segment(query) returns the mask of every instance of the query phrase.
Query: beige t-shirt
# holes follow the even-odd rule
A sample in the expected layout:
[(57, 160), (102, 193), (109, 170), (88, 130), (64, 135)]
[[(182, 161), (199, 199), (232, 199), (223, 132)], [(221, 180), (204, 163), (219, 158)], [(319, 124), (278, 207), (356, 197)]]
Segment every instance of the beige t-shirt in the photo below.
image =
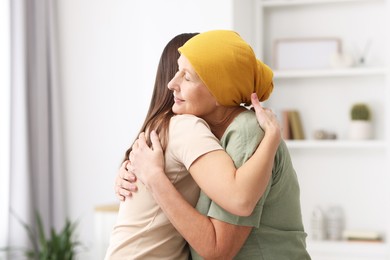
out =
[[(137, 182), (138, 191), (121, 203), (116, 224), (111, 235), (110, 244), (105, 257), (106, 260), (121, 259), (188, 259), (189, 251), (186, 242), (173, 226), (155, 201), (153, 197), (141, 182)], [(165, 171), (168, 177), (177, 189), (190, 204), (195, 206), (199, 196), (199, 188), (187, 170), (196, 159), (200, 156), (211, 151), (222, 149), (219, 141), (211, 132), (207, 123), (203, 120), (191, 115), (177, 115), (172, 118), (170, 122), (169, 133), (169, 139), (165, 154)]]

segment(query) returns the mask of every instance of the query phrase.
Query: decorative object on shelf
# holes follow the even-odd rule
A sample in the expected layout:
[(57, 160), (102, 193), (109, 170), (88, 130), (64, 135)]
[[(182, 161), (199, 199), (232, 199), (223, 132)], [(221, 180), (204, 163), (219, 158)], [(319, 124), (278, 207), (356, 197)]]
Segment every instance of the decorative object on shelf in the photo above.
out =
[(338, 38), (296, 38), (294, 39), (279, 39), (275, 41), (273, 55), (274, 59), (273, 63), (275, 69), (281, 70), (306, 69), (324, 69), (332, 67), (331, 62), (333, 56), (338, 53), (341, 53), (341, 40)]
[(337, 139), (337, 134), (333, 132), (325, 131), (327, 130), (320, 130), (322, 129), (314, 131), (313, 138), (316, 140), (333, 140)]
[(318, 206), (314, 208), (314, 209), (311, 216), (311, 238), (314, 240), (325, 240), (326, 238), (325, 215), (322, 209)]
[(344, 229), (344, 214), (342, 208), (337, 206), (333, 206), (327, 211), (326, 216), (326, 222), (327, 238), (330, 240), (341, 240)]
[(360, 66), (365, 66), (367, 62), (367, 59), (368, 53), (370, 49), (372, 41), (370, 38), (365, 44), (363, 48), (363, 49), (356, 47), (357, 51), (357, 65)]
[(377, 242), (382, 242), (383, 240), (382, 236), (379, 232), (366, 230), (344, 230), (343, 235), (343, 239), (350, 241), (358, 241)]
[(334, 53), (331, 57), (331, 67), (334, 68), (341, 69), (353, 67), (355, 64), (353, 57), (350, 54), (346, 53), (340, 52), (338, 53)]
[(283, 110), (282, 113), (282, 137), (286, 140), (301, 140), (305, 139), (304, 130), (303, 132), (303, 127), (299, 111), (295, 110)]
[(372, 130), (371, 113), (368, 105), (364, 103), (357, 103), (352, 106), (350, 113), (351, 113), (351, 121), (349, 127), (349, 139), (354, 140), (363, 140), (370, 139), (373, 137)]
[(281, 112), (282, 116), (282, 121), (281, 119), (282, 127), (282, 136), (284, 140), (288, 140), (292, 139), (291, 129), (288, 116), (289, 111), (288, 110), (284, 110)]

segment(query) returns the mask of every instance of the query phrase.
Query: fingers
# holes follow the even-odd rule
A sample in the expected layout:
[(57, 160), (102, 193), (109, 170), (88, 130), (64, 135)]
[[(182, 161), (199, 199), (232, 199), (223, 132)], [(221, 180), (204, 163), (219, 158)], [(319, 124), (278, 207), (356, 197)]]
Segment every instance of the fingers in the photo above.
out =
[(141, 132), (139, 135), (137, 140), (133, 143), (132, 147), (132, 151), (129, 155), (129, 159), (130, 161), (134, 161), (134, 153), (135, 153), (139, 150), (141, 151), (145, 149), (147, 149), (150, 147), (147, 144), (145, 134), (144, 132)]
[(258, 97), (256, 93), (252, 93), (251, 97), (252, 105), (259, 120), (259, 117), (261, 122), (264, 119), (260, 119), (263, 117), (267, 116), (267, 111), (271, 111), (269, 109), (263, 108), (259, 101)]
[(116, 193), (126, 196), (131, 195), (128, 193), (135, 192), (139, 189), (138, 188), (137, 185), (128, 181), (121, 179), (120, 180), (116, 182), (116, 186), (115, 189)]
[(145, 138), (145, 133), (143, 132), (141, 132), (138, 137), (138, 138), (135, 143), (136, 146), (135, 149), (142, 149), (149, 148), (148, 144), (147, 146), (146, 136)]
[(142, 131), (139, 135), (138, 139), (141, 145), (146, 145), (146, 139), (144, 131), (143, 133)]
[(257, 117), (260, 124), (261, 125), (262, 125), (262, 121), (264, 121), (266, 109), (263, 108), (260, 103), (258, 97), (256, 93), (252, 93), (251, 95), (251, 99), (252, 105), (255, 111)]
[(267, 108), (263, 108), (259, 101), (256, 93), (252, 93), (251, 98), (252, 104), (256, 114), (257, 119), (262, 129), (267, 132), (268, 131), (272, 131), (276, 133), (278, 133), (279, 130), (280, 132), (280, 125), (276, 115), (272, 110)]
[(132, 193), (131, 192), (121, 188), (119, 186), (115, 186), (115, 193), (118, 198), (120, 201), (124, 201), (126, 197), (131, 197)]
[(259, 101), (258, 97), (256, 93), (252, 93), (251, 96), (251, 101), (253, 106), (256, 112), (257, 111), (260, 109), (262, 109), (262, 107)]
[(128, 178), (128, 171), (127, 169), (129, 161), (128, 160), (126, 161), (121, 165), (124, 166), (120, 168), (119, 174), (120, 180), (127, 180)]
[(116, 194), (116, 195), (120, 201), (124, 201), (126, 197), (131, 197), (133, 192), (136, 192), (137, 191), (137, 187), (135, 185), (133, 189), (132, 187), (132, 191), (130, 191), (126, 189), (122, 188), (118, 188)]
[[(124, 201), (126, 196), (131, 196), (131, 194), (128, 190), (127, 193), (122, 190), (120, 186), (121, 185), (120, 182), (116, 181), (115, 188), (114, 186), (115, 193), (118, 198), (120, 201)], [(118, 180), (118, 177), (117, 178)]]
[(121, 194), (116, 193), (117, 198), (121, 201), (125, 201), (125, 197), (120, 195)]
[(135, 140), (135, 141), (132, 146), (132, 151), (137, 151), (135, 150), (139, 149), (139, 139)]
[[(138, 137), (138, 138), (134, 143), (132, 147), (132, 150), (135, 151), (138, 149), (145, 149), (149, 148), (148, 144), (146, 139), (145, 132), (141, 132)], [(150, 137), (152, 144), (153, 151), (155, 149), (162, 149), (161, 146), (161, 144), (158, 136), (155, 130), (152, 130), (150, 134)]]
[(122, 179), (119, 180), (121, 181), (117, 181), (115, 187), (115, 192), (117, 196), (121, 201), (125, 199), (125, 197), (131, 197), (133, 192), (137, 192), (138, 191), (138, 187), (134, 184), (129, 182)]
[[(124, 180), (127, 181), (131, 182), (135, 182), (136, 181), (136, 177), (134, 173), (130, 170), (128, 169), (132, 168), (131, 163), (132, 162), (128, 160), (123, 163), (122, 164), (121, 169), (120, 167), (119, 173), (117, 177), (117, 182)], [(130, 155), (129, 158), (131, 155), (130, 153)]]
[(136, 185), (128, 183), (123, 183), (123, 187), (118, 187), (117, 192), (117, 194), (122, 196), (129, 197), (131, 196), (133, 192), (137, 192), (138, 188)]
[(121, 164), (120, 171), (121, 172), (123, 170), (127, 171), (126, 170), (126, 168), (128, 161), (127, 159), (126, 161), (125, 161)]
[[(137, 140), (133, 143), (132, 148), (132, 152), (137, 152), (137, 150), (141, 150), (141, 151), (146, 148), (149, 148), (146, 141), (145, 134), (144, 132), (141, 132), (139, 135)], [(129, 158), (131, 161), (130, 155)]]
[(153, 150), (162, 150), (162, 149), (161, 145), (160, 140), (155, 130), (153, 130), (150, 135), (150, 137), (152, 145)]
[(134, 162), (135, 161), (134, 156), (134, 150), (132, 150), (129, 155), (129, 161)]
[(135, 169), (135, 167), (131, 164), (129, 163), (127, 167), (127, 177), (130, 179), (127, 179), (131, 182), (135, 182), (134, 181), (136, 177), (135, 173), (134, 175)]
[(256, 93), (252, 93), (251, 96), (251, 98), (252, 104), (254, 108), (256, 113), (266, 112), (265, 113), (265, 115), (271, 118), (277, 119), (275, 114), (271, 109), (262, 107), (262, 106), (259, 101)]
[(132, 172), (128, 172), (127, 168), (132, 166), (130, 161), (126, 161), (124, 162), (123, 162), (119, 170), (119, 172), (116, 178), (114, 190), (116, 195), (120, 201), (124, 201), (126, 197), (131, 197), (133, 192), (137, 192), (138, 188), (135, 183), (136, 181), (136, 177)]

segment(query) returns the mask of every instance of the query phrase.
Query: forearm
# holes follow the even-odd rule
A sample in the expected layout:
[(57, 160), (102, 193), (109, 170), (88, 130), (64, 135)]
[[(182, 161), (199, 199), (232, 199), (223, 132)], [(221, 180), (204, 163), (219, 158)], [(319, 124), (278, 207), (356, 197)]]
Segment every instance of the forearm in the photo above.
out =
[(201, 214), (184, 199), (165, 175), (163, 172), (159, 174), (156, 174), (154, 180), (149, 182), (148, 188), (152, 193), (156, 201), (162, 209), (165, 214), (178, 231), (191, 246), (199, 254), (206, 259), (227, 259), (226, 257), (232, 257), (238, 252), (246, 238), (247, 234), (242, 240), (242, 242), (234, 241), (235, 245), (226, 246), (226, 241), (223, 241), (224, 238), (217, 234), (221, 234), (221, 230), (217, 230), (214, 226), (210, 218)]
[(264, 193), (271, 177), (276, 152), (280, 143), (280, 138), (273, 136), (275, 133), (266, 132), (264, 137), (257, 149), (250, 159), (245, 163), (236, 171), (235, 180), (238, 184), (239, 187), (247, 187), (243, 188), (237, 189), (237, 197), (242, 199), (244, 204), (241, 208), (246, 209), (246, 215), (250, 215), (258, 201)]
[(222, 207), (233, 214), (242, 216), (246, 216), (250, 215), (258, 201), (265, 191), (271, 176), (274, 159), (275, 154), (280, 141), (277, 134), (269, 131), (264, 137), (257, 149), (250, 159), (237, 170), (229, 157), (226, 161), (227, 153), (217, 152), (207, 154), (201, 158), (190, 167), (190, 171), (195, 180), (203, 191), (214, 201)]

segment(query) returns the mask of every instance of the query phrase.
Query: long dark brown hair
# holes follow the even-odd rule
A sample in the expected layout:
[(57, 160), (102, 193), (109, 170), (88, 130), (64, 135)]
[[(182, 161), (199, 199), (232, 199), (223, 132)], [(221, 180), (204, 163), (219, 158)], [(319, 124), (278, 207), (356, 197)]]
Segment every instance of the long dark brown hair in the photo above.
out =
[[(191, 38), (199, 33), (184, 33), (176, 36), (168, 42), (161, 55), (157, 70), (153, 93), (149, 107), (149, 109), (143, 124), (137, 136), (142, 132), (145, 132), (148, 144), (150, 145), (149, 134), (151, 130), (155, 130), (159, 134), (163, 149), (165, 150), (168, 140), (168, 128), (170, 120), (173, 115), (172, 108), (174, 101), (172, 92), (167, 87), (168, 84), (178, 70), (178, 66), (177, 61), (180, 55), (179, 54), (178, 49)], [(128, 160), (132, 147), (130, 147), (126, 152), (123, 161)]]

